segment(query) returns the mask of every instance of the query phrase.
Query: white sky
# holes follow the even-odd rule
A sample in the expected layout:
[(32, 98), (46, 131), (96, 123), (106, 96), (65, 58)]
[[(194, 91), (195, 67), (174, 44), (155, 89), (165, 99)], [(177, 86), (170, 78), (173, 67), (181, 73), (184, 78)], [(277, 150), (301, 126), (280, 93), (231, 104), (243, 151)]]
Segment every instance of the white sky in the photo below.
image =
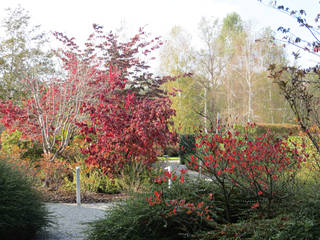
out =
[[(196, 38), (197, 34), (197, 27), (201, 17), (213, 17), (221, 19), (231, 12), (237, 12), (244, 20), (252, 22), (256, 29), (268, 26), (275, 30), (281, 25), (288, 26), (296, 26), (295, 21), (289, 17), (275, 10), (261, 4), (256, 0), (156, 0), (48, 0), (0, 0), (0, 19), (2, 19), (5, 13), (4, 9), (10, 7), (15, 7), (19, 4), (29, 12), (32, 18), (33, 24), (41, 24), (43, 30), (65, 32), (68, 36), (77, 38), (82, 42), (85, 40), (91, 31), (93, 22), (103, 26), (107, 30), (116, 29), (123, 23), (128, 32), (135, 33), (139, 27), (146, 26), (146, 31), (151, 33), (154, 36), (164, 36), (169, 33), (170, 29), (175, 25), (181, 26)], [(313, 17), (320, 11), (320, 6), (317, 0), (278, 0), (278, 3), (284, 3), (295, 9), (304, 9), (311, 13)]]

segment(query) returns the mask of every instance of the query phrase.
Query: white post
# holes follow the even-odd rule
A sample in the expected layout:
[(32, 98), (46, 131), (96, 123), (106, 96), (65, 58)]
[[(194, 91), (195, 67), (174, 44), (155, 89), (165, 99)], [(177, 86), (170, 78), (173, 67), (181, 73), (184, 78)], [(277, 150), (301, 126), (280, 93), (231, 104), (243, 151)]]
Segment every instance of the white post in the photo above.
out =
[[(170, 165), (165, 168), (169, 173), (172, 173), (172, 170)], [(172, 180), (170, 179), (168, 179), (168, 188), (170, 189), (172, 184)]]
[(76, 201), (78, 206), (80, 206), (81, 202), (80, 191), (80, 168), (78, 165), (76, 168)]

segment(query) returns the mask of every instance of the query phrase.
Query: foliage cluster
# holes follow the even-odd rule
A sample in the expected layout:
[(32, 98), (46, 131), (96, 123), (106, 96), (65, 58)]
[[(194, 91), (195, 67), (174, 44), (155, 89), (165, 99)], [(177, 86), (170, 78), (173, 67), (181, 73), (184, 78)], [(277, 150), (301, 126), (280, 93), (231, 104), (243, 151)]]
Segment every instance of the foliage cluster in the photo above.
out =
[[(161, 176), (156, 178), (153, 188), (145, 193), (134, 196), (131, 200), (115, 207), (105, 219), (91, 224), (89, 232), (89, 239), (97, 239), (102, 238), (115, 239), (123, 237), (129, 239), (242, 239), (261, 239), (272, 236), (272, 234), (290, 234), (290, 228), (299, 217), (295, 217), (303, 207), (300, 203), (300, 197), (305, 195), (305, 193), (298, 195), (297, 190), (302, 186), (296, 186), (296, 176), (300, 166), (304, 160), (304, 152), (283, 140), (270, 141), (271, 136), (265, 134), (257, 139), (249, 134), (253, 126), (249, 125), (244, 134), (229, 132), (225, 135), (217, 135), (210, 132), (206, 133), (200, 130), (195, 143), (197, 150), (196, 156), (191, 157), (195, 169), (202, 168), (203, 178), (191, 179), (185, 176), (185, 169), (177, 173), (166, 172)], [(301, 223), (301, 227), (307, 228), (308, 219), (305, 217), (305, 222)], [(267, 230), (262, 229), (269, 223), (272, 227)], [(312, 228), (317, 225), (315, 218), (313, 218)], [(198, 159), (202, 162), (200, 166)], [(283, 225), (278, 224), (283, 221)]]
[[(88, 192), (114, 194), (118, 193), (122, 191), (122, 182), (120, 178), (114, 178), (112, 179), (103, 173), (101, 169), (97, 169), (91, 166), (87, 166), (83, 160), (80, 166), (81, 171), (80, 180), (80, 184), (82, 193), (85, 194)], [(63, 188), (73, 191), (76, 189), (76, 177), (75, 168), (73, 168), (72, 174), (64, 177), (64, 181), (60, 188)], [(75, 163), (78, 165), (80, 163)]]
[[(210, 189), (206, 189), (197, 182), (191, 182), (188, 184), (184, 184), (185, 179), (183, 175), (179, 177), (176, 175), (166, 172), (163, 177), (160, 184), (160, 179), (157, 179), (157, 183), (152, 190), (145, 193), (140, 193), (135, 195), (130, 199), (125, 202), (115, 206), (104, 219), (91, 223), (88, 232), (88, 239), (139, 239), (189, 239), (191, 234), (200, 230), (210, 229), (214, 224), (209, 217), (209, 210), (213, 215), (212, 209), (204, 207), (214, 203), (210, 194)], [(168, 184), (169, 179), (173, 182), (168, 189)]]
[(38, 192), (32, 188), (31, 183), (24, 177), (22, 173), (14, 169), (15, 165), (9, 165), (4, 158), (0, 158), (0, 216), (1, 214), (0, 223), (0, 239), (32, 239), (36, 233), (48, 225), (50, 222), (49, 214)]

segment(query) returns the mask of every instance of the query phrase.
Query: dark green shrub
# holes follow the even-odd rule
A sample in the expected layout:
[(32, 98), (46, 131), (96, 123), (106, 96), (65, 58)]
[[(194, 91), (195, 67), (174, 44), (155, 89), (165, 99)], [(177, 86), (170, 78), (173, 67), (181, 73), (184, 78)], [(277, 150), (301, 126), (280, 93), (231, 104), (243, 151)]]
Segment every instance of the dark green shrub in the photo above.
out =
[(169, 145), (165, 147), (164, 150), (163, 155), (166, 155), (170, 157), (178, 157), (179, 155), (179, 148), (178, 150), (179, 146), (178, 145), (174, 146), (176, 145)]
[(0, 239), (7, 239), (5, 240), (14, 239), (20, 240), (27, 239), (32, 239), (37, 231), (39, 231), (50, 223), (48, 212), (38, 192), (33, 189), (31, 185), (21, 173), (15, 170), (4, 161), (5, 160), (0, 159)]
[(188, 159), (189, 161), (190, 156), (196, 153), (196, 149), (195, 144), (196, 143), (195, 136), (191, 134), (188, 134), (184, 135), (180, 135), (179, 145), (179, 149), (180, 163), (183, 164), (188, 164)]

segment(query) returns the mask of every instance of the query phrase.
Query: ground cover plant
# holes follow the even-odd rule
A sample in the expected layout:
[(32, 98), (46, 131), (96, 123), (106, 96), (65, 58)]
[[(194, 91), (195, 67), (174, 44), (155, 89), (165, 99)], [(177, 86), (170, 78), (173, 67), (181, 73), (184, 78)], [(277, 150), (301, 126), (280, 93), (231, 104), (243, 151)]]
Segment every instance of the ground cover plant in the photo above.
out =
[(32, 239), (37, 232), (49, 225), (50, 221), (49, 214), (43, 202), (39, 193), (33, 189), (31, 183), (22, 174), (22, 173), (14, 169), (14, 166), (8, 164), (5, 159), (0, 159), (0, 233), (0, 239)]
[[(129, 200), (116, 206), (108, 213), (104, 219), (91, 223), (88, 232), (88, 239), (184, 239), (189, 239), (192, 233), (197, 231), (212, 228), (211, 224), (216, 224), (212, 221), (211, 217), (215, 215), (213, 208), (213, 199), (209, 188), (205, 188), (195, 181), (188, 184), (184, 184), (185, 178), (183, 169), (179, 176), (166, 172), (161, 177), (156, 179), (156, 183), (151, 190), (133, 195)], [(172, 181), (169, 189), (168, 185), (168, 181)]]

